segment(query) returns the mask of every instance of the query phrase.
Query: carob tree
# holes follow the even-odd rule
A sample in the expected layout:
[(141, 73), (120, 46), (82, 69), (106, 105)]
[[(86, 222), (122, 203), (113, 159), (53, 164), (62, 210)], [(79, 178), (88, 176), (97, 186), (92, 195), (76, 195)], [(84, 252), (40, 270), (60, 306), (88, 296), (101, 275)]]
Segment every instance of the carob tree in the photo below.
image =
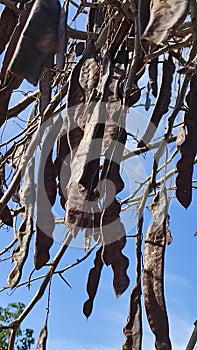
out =
[[(142, 349), (142, 312), (141, 295), (144, 294), (144, 303), (148, 321), (155, 336), (155, 349), (172, 349), (164, 292), (164, 267), (165, 247), (170, 241), (167, 188), (167, 178), (176, 173), (176, 198), (186, 209), (192, 201), (192, 179), (197, 149), (197, 5), (195, 0), (105, 0), (88, 2), (84, 0), (80, 2), (52, 0), (18, 0), (3, 2), (0, 20), (0, 51), (2, 55), (0, 77), (0, 124), (3, 132), (8, 128), (11, 117), (26, 118), (26, 124), (21, 133), (1, 143), (0, 166), (0, 215), (1, 225), (13, 227), (15, 220), (14, 241), (0, 253), (5, 253), (17, 243), (12, 252), (13, 265), (7, 279), (7, 285), (2, 290), (22, 286), (23, 268), (29, 254), (30, 241), (34, 239), (34, 265), (37, 270), (49, 263), (49, 268), (37, 293), (23, 312), (10, 327), (11, 331), (8, 349), (13, 349), (17, 328), (44, 293), (61, 259), (72, 240), (82, 231), (84, 235), (85, 256), (77, 264), (83, 261), (96, 249), (94, 265), (89, 272), (87, 283), (88, 300), (84, 302), (83, 313), (88, 318), (92, 312), (94, 299), (98, 289), (101, 274), (105, 264), (112, 267), (114, 293), (118, 297), (129, 287), (128, 265), (131, 258), (124, 255), (123, 249), (127, 243), (127, 235), (121, 217), (124, 203), (129, 211), (133, 205), (137, 211), (136, 250), (136, 282), (131, 294), (128, 320), (123, 330), (125, 337), (123, 350)], [(151, 151), (155, 146), (156, 150), (153, 158), (152, 173), (137, 189), (126, 198), (120, 200), (119, 194), (124, 187), (120, 166), (122, 160)], [(125, 129), (127, 113), (130, 107), (144, 106), (150, 121), (143, 135), (129, 135)], [(50, 249), (54, 241), (53, 232), (58, 219), (54, 217), (52, 206), (56, 204), (62, 207), (66, 214), (60, 221), (65, 223), (65, 238), (56, 256), (51, 256)], [(174, 158), (166, 156), (163, 166), (158, 167), (169, 142), (176, 142), (176, 155), (180, 151), (176, 170), (166, 173), (167, 163)], [(31, 93), (26, 92), (24, 99), (11, 108), (13, 92), (20, 87), (24, 79), (39, 89)], [(142, 253), (144, 216), (144, 208), (148, 205), (153, 219), (144, 238), (144, 251)], [(86, 29), (75, 29), (68, 25), (72, 9), (76, 10), (72, 21), (84, 25), (80, 20), (81, 12), (87, 15)], [(48, 312), (38, 340), (37, 349), (46, 349)], [(154, 143), (154, 135), (162, 121), (167, 123), (164, 133), (158, 142)], [(137, 148), (129, 153), (125, 147), (128, 136), (133, 137)], [(177, 134), (173, 124), (179, 119), (182, 110), (186, 114)], [(174, 78), (179, 77), (179, 88), (174, 99)], [(29, 116), (25, 110), (34, 102)], [(142, 93), (145, 80), (147, 88), (146, 93)], [(160, 169), (164, 169), (164, 177), (160, 176)]]

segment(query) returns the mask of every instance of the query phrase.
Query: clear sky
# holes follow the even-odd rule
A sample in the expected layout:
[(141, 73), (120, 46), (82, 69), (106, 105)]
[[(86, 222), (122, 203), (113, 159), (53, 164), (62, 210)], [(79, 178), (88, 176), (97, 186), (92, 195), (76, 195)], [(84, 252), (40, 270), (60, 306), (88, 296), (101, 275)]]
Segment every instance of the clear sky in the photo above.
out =
[[(47, 350), (67, 349), (78, 350), (119, 350), (124, 341), (122, 329), (125, 324), (128, 312), (128, 305), (130, 293), (135, 283), (135, 243), (133, 238), (128, 238), (128, 242), (124, 252), (130, 259), (130, 264), (128, 272), (131, 281), (128, 290), (117, 300), (112, 287), (113, 277), (111, 267), (105, 267), (103, 270), (98, 292), (95, 300), (93, 313), (87, 321), (82, 312), (83, 303), (87, 298), (86, 283), (89, 270), (93, 264), (95, 252), (85, 261), (79, 265), (67, 271), (64, 276), (72, 286), (72, 290), (57, 276), (53, 277), (51, 293), (51, 301), (49, 323), (49, 336), (47, 344)], [(174, 242), (166, 250), (165, 281), (165, 289), (170, 328), (170, 333), (173, 346), (173, 350), (184, 350), (193, 329), (193, 323), (197, 319), (196, 296), (197, 274), (196, 270), (197, 262), (196, 246), (197, 238), (194, 234), (197, 230), (197, 196), (194, 190), (193, 202), (191, 206), (186, 210), (180, 206), (176, 199), (171, 200), (170, 209), (170, 228)], [(26, 286), (17, 289), (12, 292), (8, 290), (0, 293), (0, 305), (4, 307), (10, 302), (22, 301), (27, 305), (40, 285), (40, 281), (35, 281), (29, 291)], [(47, 292), (44, 297), (40, 300), (27, 318), (22, 324), (22, 328), (28, 327), (34, 329), (36, 339), (44, 323), (47, 304)], [(148, 172), (150, 165), (148, 155), (141, 165), (141, 160), (134, 163), (124, 163), (122, 170), (124, 176), (130, 175), (132, 165), (138, 175), (133, 174), (133, 182), (140, 176), (144, 177)], [(65, 267), (83, 256), (84, 252), (78, 240), (68, 250), (63, 258), (59, 267)], [(146, 321), (145, 313), (143, 315), (144, 325), (143, 350), (153, 350), (154, 338)], [(0, 262), (0, 288), (6, 284), (6, 277), (11, 268), (11, 260)], [(12, 230), (0, 228), (0, 251), (12, 240), (13, 234)], [(28, 261), (24, 268), (24, 275), (22, 280), (26, 281), (33, 267), (33, 242), (32, 242)], [(14, 131), (21, 129), (16, 124), (17, 119), (12, 119), (2, 136), (4, 140), (9, 138)], [(125, 225), (132, 228), (131, 234), (135, 234), (135, 212), (131, 212), (124, 216)], [(82, 28), (84, 24), (85, 16), (81, 15), (78, 22), (72, 25)], [(52, 257), (60, 246), (60, 242), (55, 242), (51, 250)], [(13, 104), (22, 97), (21, 93), (17, 93), (11, 103)], [(150, 216), (147, 208), (146, 228), (150, 223)], [(141, 120), (143, 125), (143, 115), (146, 121), (145, 111), (140, 109)], [(128, 131), (133, 132), (134, 126), (128, 121)], [(22, 88), (26, 91), (33, 88), (25, 83)], [(130, 185), (127, 184), (122, 195), (126, 195)], [(131, 141), (126, 145), (132, 149), (134, 146)], [(44, 273), (41, 271), (34, 274), (36, 276)]]

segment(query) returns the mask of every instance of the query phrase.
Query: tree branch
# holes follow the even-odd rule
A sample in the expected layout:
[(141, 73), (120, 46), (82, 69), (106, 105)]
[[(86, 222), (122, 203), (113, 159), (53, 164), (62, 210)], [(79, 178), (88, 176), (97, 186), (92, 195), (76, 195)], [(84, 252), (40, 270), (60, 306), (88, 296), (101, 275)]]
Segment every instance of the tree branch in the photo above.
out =
[(41, 298), (43, 296), (46, 289), (50, 281), (52, 276), (60, 261), (68, 247), (73, 237), (71, 233), (68, 233), (66, 236), (62, 245), (54, 258), (50, 268), (44, 280), (36, 293), (30, 302), (27, 306), (19, 316), (10, 326), (12, 329), (9, 340), (8, 349), (9, 350), (13, 350), (14, 348), (14, 344), (16, 333), (16, 331), (18, 327), (29, 313), (35, 305)]

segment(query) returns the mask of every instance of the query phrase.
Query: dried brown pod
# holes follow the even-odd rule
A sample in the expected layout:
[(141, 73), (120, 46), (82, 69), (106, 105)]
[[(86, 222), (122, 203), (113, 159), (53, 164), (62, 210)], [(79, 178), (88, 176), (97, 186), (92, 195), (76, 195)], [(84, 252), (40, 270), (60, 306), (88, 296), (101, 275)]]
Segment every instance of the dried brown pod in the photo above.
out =
[(1, 13), (0, 20), (0, 53), (1, 55), (4, 50), (7, 43), (8, 43), (16, 25), (18, 20), (18, 17), (14, 11), (9, 8), (6, 5)]
[(188, 133), (185, 140), (180, 147), (181, 157), (177, 164), (178, 175), (176, 179), (176, 196), (180, 203), (186, 208), (189, 206), (192, 200), (192, 185), (193, 163), (196, 155), (197, 149), (197, 142), (196, 138), (197, 132), (197, 120), (196, 116), (197, 100), (196, 98), (197, 94), (197, 75), (194, 75), (191, 80), (190, 87), (188, 106), (188, 110), (185, 115), (185, 124), (187, 128)]
[(126, 325), (123, 329), (123, 332), (125, 336), (126, 337), (125, 342), (122, 347), (122, 350), (130, 350), (132, 349), (141, 350), (142, 346), (142, 319), (141, 298), (141, 287), (139, 282), (133, 289), (130, 298), (129, 316), (128, 317)]
[(51, 148), (55, 141), (62, 125), (62, 119), (58, 118), (54, 125), (52, 125), (48, 132), (42, 146), (38, 175), (37, 194), (36, 200), (37, 206), (36, 230), (35, 239), (34, 263), (36, 269), (40, 269), (50, 258), (49, 250), (53, 243), (53, 233), (55, 225), (55, 221), (54, 216), (52, 212), (52, 207), (55, 203), (57, 190), (56, 178), (57, 174), (52, 158), (52, 154), (53, 152)]
[[(13, 227), (13, 219), (9, 209), (7, 205), (6, 205), (3, 210), (0, 214), (0, 220), (6, 225)], [(5, 183), (5, 168), (3, 164), (2, 166), (2, 157), (3, 157), (1, 153), (0, 154), (0, 198), (2, 198), (3, 194), (3, 186)]]
[(149, 21), (150, 13), (150, 6), (151, 0), (139, 0), (138, 5), (138, 19), (139, 25), (140, 37), (144, 32), (145, 28), (146, 28)]
[(75, 47), (75, 51), (76, 57), (81, 56), (85, 48), (85, 43), (83, 42), (78, 42)]
[[(80, 121), (81, 113), (85, 113), (85, 98), (90, 96), (90, 86), (93, 88), (98, 81), (93, 79), (88, 81), (90, 64), (97, 72), (97, 63), (95, 62), (95, 58), (89, 60), (89, 54), (92, 55), (88, 48), (84, 55), (84, 59), (79, 62), (77, 69), (75, 79), (80, 76), (80, 72), (86, 59), (88, 65), (84, 71), (85, 75), (80, 77), (81, 84), (77, 83), (77, 87), (71, 84), (70, 94), (72, 98), (69, 105), (69, 113), (74, 112), (74, 119), (72, 114), (69, 115), (70, 130), (69, 133), (69, 141), (72, 149), (71, 158), (71, 176), (68, 186), (68, 199), (66, 205), (66, 209), (67, 211), (65, 219), (66, 224), (73, 233), (75, 235), (80, 228), (90, 227), (92, 219), (91, 199), (92, 200), (96, 199), (97, 195), (94, 191), (98, 181), (98, 175), (102, 141), (105, 125), (105, 115), (102, 102), (95, 103), (93, 99), (89, 104), (82, 122)], [(107, 68), (101, 79), (102, 93), (109, 74), (110, 58), (107, 62)], [(83, 130), (75, 125), (85, 123), (84, 131), (81, 140), (70, 136), (75, 134), (77, 130)], [(73, 103), (77, 103), (75, 102), (81, 103), (77, 105), (73, 107)], [(78, 100), (73, 100), (75, 95)], [(75, 149), (72, 145), (76, 142)], [(91, 48), (93, 43), (89, 42)], [(86, 115), (88, 118), (88, 122), (86, 122)]]
[(147, 42), (151, 45), (152, 44), (158, 45), (162, 42), (166, 41), (173, 36), (179, 25), (183, 22), (186, 17), (188, 11), (189, 5), (189, 0), (182, 0), (184, 1), (176, 0), (173, 1), (169, 0), (152, 0), (150, 4), (150, 16), (149, 21), (141, 38), (142, 40)]
[(29, 250), (29, 246), (33, 233), (33, 219), (35, 199), (35, 191), (34, 176), (35, 158), (33, 157), (28, 162), (24, 178), (24, 182), (22, 187), (20, 190), (20, 198), (22, 202), (25, 207), (25, 212), (21, 214), (22, 216), (22, 222), (19, 228), (16, 233), (17, 235), (18, 245), (14, 250), (12, 255), (12, 259), (14, 263), (14, 266), (12, 270), (9, 274), (7, 280), (9, 287), (13, 288), (17, 285), (20, 280), (22, 273), (23, 267), (28, 255)]
[(129, 261), (127, 257), (122, 253), (122, 251), (126, 243), (126, 236), (124, 226), (120, 221), (119, 212), (120, 214), (120, 205), (115, 198), (112, 203), (105, 209), (101, 216), (101, 231), (103, 248), (102, 249), (102, 258), (103, 262), (107, 265), (111, 265), (114, 273), (113, 284), (115, 294), (118, 298), (128, 287), (130, 282), (129, 278), (127, 274), (127, 270), (129, 265)]
[(16, 47), (19, 40), (20, 34), (24, 27), (30, 12), (33, 5), (33, 2), (29, 2), (25, 5), (24, 9), (19, 17), (18, 23), (11, 38), (3, 59), (2, 66), (0, 74), (1, 85), (0, 90), (0, 101), (1, 99), (0, 108), (0, 126), (2, 126), (6, 119), (6, 116), (11, 95), (13, 90), (18, 88), (22, 82), (22, 78), (20, 77), (15, 76), (10, 77), (7, 73), (7, 69), (13, 56)]
[[(8, 226), (13, 227), (13, 218), (9, 209), (7, 205), (6, 205), (0, 215), (0, 219), (2, 222), (3, 223)], [(1, 190), (0, 195), (0, 199), (3, 195), (3, 192)]]
[(53, 56), (50, 56), (47, 61), (43, 70), (41, 74), (39, 85), (40, 89), (40, 95), (39, 106), (40, 114), (42, 117), (46, 108), (50, 102), (51, 96), (51, 92), (52, 88), (51, 87), (52, 75), (51, 70), (53, 66)]
[(59, 41), (58, 42), (60, 13), (61, 9), (59, 0), (47, 0), (36, 0), (24, 29), (21, 35), (13, 57), (8, 68), (8, 72), (26, 79), (34, 85), (37, 85), (39, 79), (42, 71), (50, 55), (56, 53), (58, 49)]
[(145, 132), (141, 140), (138, 144), (138, 147), (143, 147), (147, 145), (149, 143), (153, 136), (157, 128), (162, 117), (165, 113), (167, 113), (169, 105), (171, 98), (171, 92), (173, 77), (173, 75), (175, 71), (175, 66), (172, 58), (170, 54), (168, 58), (168, 60), (163, 61), (163, 70), (162, 81), (160, 89), (158, 98), (154, 109), (149, 121), (149, 123)]
[(68, 142), (68, 138), (66, 130), (63, 127), (60, 133), (57, 144), (57, 153), (56, 158), (54, 163), (57, 170), (58, 184), (59, 193), (60, 197), (60, 202), (63, 209), (65, 209), (65, 207), (67, 199), (66, 189), (70, 176), (70, 148)]
[(6, 117), (9, 103), (13, 90), (18, 88), (20, 85), (22, 81), (21, 82), (21, 78), (17, 77), (14, 77), (9, 80), (8, 85), (0, 89), (0, 101), (1, 99), (0, 108), (0, 127), (3, 125), (6, 120)]
[(143, 284), (144, 302), (148, 321), (152, 331), (155, 336), (155, 348), (158, 350), (166, 349), (171, 350), (172, 348), (169, 336), (169, 329), (168, 320), (165, 302), (164, 289), (164, 259), (166, 243), (166, 223), (168, 204), (166, 189), (164, 188), (159, 191), (151, 203), (152, 222), (146, 233), (144, 251), (144, 267)]
[(158, 75), (158, 57), (152, 60), (151, 61), (148, 67), (149, 78), (149, 82), (150, 88), (152, 93), (155, 98), (157, 97), (158, 89), (157, 79)]
[(27, 21), (29, 15), (31, 11), (33, 4), (33, 2), (27, 2), (24, 7), (24, 8), (21, 13), (18, 20), (18, 23), (13, 33), (8, 46), (4, 55), (0, 76), (1, 82), (4, 83), (4, 81), (6, 86), (7, 84), (6, 79), (6, 75), (8, 67), (13, 56), (21, 34)]
[(94, 262), (94, 266), (89, 272), (87, 286), (87, 291), (89, 298), (84, 304), (83, 307), (83, 311), (84, 315), (88, 318), (91, 314), (93, 309), (93, 305), (94, 299), (96, 295), (99, 283), (102, 270), (103, 266), (103, 262), (101, 258), (101, 254), (102, 248), (101, 248), (97, 251), (96, 256)]
[(48, 330), (47, 325), (46, 323), (42, 329), (41, 329), (37, 343), (36, 348), (36, 350), (46, 350), (46, 346), (48, 334)]

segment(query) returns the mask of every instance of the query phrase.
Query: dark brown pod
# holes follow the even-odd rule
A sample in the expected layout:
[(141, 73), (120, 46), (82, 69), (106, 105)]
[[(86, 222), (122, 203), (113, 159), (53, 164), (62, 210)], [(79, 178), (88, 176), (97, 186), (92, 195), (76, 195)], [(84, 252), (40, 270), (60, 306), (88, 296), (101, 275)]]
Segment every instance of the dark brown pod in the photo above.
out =
[(143, 283), (144, 301), (147, 317), (151, 329), (155, 336), (155, 348), (158, 350), (164, 350), (162, 349), (171, 350), (172, 348), (169, 336), (169, 328), (168, 319), (165, 301), (164, 288), (164, 259), (166, 243), (166, 224), (168, 204), (166, 189), (161, 189), (157, 194), (151, 203), (152, 222), (147, 231), (145, 236), (144, 259), (144, 268)]
[(180, 203), (186, 208), (189, 206), (192, 200), (192, 186), (193, 164), (197, 150), (197, 117), (196, 113), (197, 107), (197, 75), (194, 75), (191, 81), (190, 86), (190, 91), (188, 97), (188, 110), (185, 115), (185, 123), (187, 127), (188, 133), (186, 139), (180, 147), (181, 157), (177, 164), (178, 175), (176, 179), (176, 185), (177, 187), (176, 192), (176, 196)]
[(123, 330), (123, 332), (125, 336), (126, 337), (125, 342), (122, 347), (122, 350), (130, 350), (132, 349), (141, 350), (142, 346), (142, 318), (141, 297), (141, 287), (139, 282), (133, 289), (131, 293), (130, 300), (129, 310), (129, 314), (126, 325)]
[(165, 60), (163, 64), (163, 73), (161, 86), (158, 98), (154, 109), (150, 119), (146, 130), (141, 140), (138, 144), (138, 147), (143, 147), (147, 145), (149, 143), (153, 136), (157, 128), (162, 117), (165, 113), (167, 113), (171, 97), (171, 90), (173, 78), (173, 75), (175, 71), (175, 66), (172, 59), (171, 55), (169, 55), (168, 60)]
[(39, 79), (42, 71), (48, 59), (49, 55), (57, 53), (59, 42), (58, 43), (60, 12), (61, 10), (60, 4), (58, 0), (36, 0), (33, 7), (23, 32), (20, 38), (13, 58), (8, 68), (8, 71), (21, 77), (25, 78), (34, 85), (37, 85)]
[(151, 61), (148, 68), (149, 78), (149, 83), (152, 94), (155, 98), (157, 97), (158, 89), (157, 79), (158, 73), (158, 57), (152, 60)]
[(0, 21), (0, 53), (1, 55), (4, 50), (7, 43), (8, 43), (16, 25), (18, 20), (18, 16), (12, 10), (6, 6), (3, 10), (1, 14)]
[(94, 299), (97, 291), (100, 279), (101, 273), (103, 266), (103, 262), (101, 258), (101, 254), (102, 248), (101, 248), (97, 251), (96, 256), (94, 262), (94, 266), (90, 271), (88, 277), (87, 287), (87, 291), (89, 298), (84, 304), (83, 308), (83, 312), (86, 317), (88, 318), (91, 314), (92, 312)]

